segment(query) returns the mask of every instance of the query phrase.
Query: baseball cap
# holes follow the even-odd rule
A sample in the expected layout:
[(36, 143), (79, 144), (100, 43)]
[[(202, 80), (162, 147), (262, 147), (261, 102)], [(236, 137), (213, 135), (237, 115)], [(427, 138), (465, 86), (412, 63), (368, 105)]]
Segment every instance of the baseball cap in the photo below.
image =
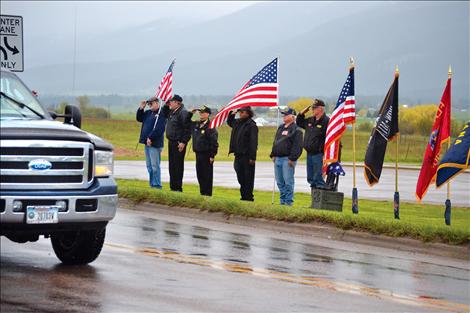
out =
[(281, 114), (286, 115), (296, 115), (296, 114), (295, 110), (291, 108), (288, 108), (283, 111), (281, 111)]
[(146, 99), (147, 104), (154, 102), (154, 101), (159, 102), (159, 99), (155, 96), (152, 97), (147, 100)]
[(312, 104), (311, 106), (312, 108), (319, 107), (325, 107), (325, 103), (321, 100), (318, 99), (314, 99)]
[(171, 101), (183, 102), (183, 100), (181, 96), (175, 94), (170, 100)]
[(211, 114), (211, 109), (208, 107), (204, 105), (200, 107), (199, 110), (200, 113), (207, 113)]

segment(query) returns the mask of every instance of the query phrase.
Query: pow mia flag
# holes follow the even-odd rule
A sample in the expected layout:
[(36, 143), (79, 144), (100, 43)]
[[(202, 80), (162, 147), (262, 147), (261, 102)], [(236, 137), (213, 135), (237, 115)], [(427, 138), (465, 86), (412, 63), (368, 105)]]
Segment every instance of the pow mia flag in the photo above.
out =
[(399, 133), (398, 122), (398, 76), (397, 74), (385, 98), (378, 115), (375, 126), (372, 131), (369, 141), (365, 157), (365, 163), (364, 172), (367, 183), (372, 186), (378, 183), (381, 175), (384, 159), (388, 141), (393, 139)]

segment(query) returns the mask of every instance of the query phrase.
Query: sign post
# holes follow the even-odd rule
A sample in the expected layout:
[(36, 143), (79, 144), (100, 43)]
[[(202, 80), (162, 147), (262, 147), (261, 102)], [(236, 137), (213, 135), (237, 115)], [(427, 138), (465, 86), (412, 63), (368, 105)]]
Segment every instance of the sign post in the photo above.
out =
[(0, 15), (0, 57), (1, 69), (16, 72), (23, 72), (24, 68), (23, 32), (23, 20), (21, 16), (4, 15)]

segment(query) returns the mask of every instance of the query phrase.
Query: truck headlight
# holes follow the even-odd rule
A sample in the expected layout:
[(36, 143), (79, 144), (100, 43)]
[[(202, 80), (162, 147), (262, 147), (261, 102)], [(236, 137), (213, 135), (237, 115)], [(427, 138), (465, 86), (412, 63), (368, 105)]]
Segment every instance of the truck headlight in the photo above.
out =
[(113, 152), (111, 151), (105, 151), (95, 150), (94, 154), (95, 158), (95, 177), (107, 177), (113, 175)]

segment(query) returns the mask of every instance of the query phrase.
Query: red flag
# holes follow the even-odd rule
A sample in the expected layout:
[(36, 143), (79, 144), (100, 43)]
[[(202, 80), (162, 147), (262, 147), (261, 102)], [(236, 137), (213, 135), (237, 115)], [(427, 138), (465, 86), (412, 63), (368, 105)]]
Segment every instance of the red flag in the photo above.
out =
[(451, 139), (450, 138), (451, 114), (451, 78), (449, 77), (438, 108), (432, 130), (428, 144), (425, 153), (421, 169), (416, 188), (416, 199), (420, 202), (424, 196), (430, 184), (434, 182), (436, 178), (436, 174), (439, 162), (441, 145)]

